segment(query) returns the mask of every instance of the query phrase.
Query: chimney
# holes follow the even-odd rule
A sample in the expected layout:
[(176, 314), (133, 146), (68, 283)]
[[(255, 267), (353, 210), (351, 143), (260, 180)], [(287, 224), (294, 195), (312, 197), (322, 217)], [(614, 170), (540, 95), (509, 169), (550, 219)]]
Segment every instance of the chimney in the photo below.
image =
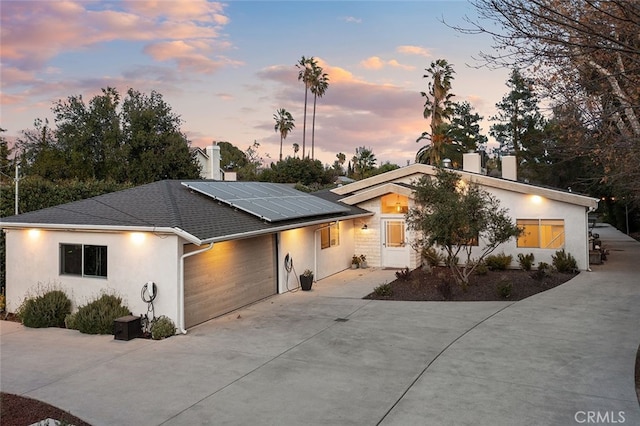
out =
[(475, 152), (469, 152), (463, 154), (463, 171), (467, 172), (476, 173), (481, 173), (481, 158), (479, 153)]
[(502, 178), (510, 180), (517, 181), (517, 163), (516, 156), (512, 155), (502, 156)]
[(211, 146), (207, 146), (206, 150), (208, 157), (208, 166), (205, 172), (205, 178), (210, 179), (218, 180), (222, 180), (220, 169), (221, 156), (220, 151), (220, 147), (215, 144)]

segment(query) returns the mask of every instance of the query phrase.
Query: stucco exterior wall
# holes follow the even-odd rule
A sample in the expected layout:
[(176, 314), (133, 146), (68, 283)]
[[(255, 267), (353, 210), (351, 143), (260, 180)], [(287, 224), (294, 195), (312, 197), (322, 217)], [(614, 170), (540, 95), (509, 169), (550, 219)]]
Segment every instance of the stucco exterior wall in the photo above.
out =
[[(156, 316), (165, 315), (177, 321), (178, 260), (182, 249), (178, 243), (179, 237), (172, 235), (157, 236), (150, 233), (105, 233), (73, 232), (42, 230), (7, 230), (7, 268), (6, 272), (7, 286), (7, 309), (13, 313), (20, 305), (29, 291), (40, 283), (44, 285), (57, 284), (66, 291), (73, 303), (74, 309), (95, 299), (104, 291), (113, 292), (121, 297), (134, 315), (146, 314), (148, 306), (140, 297), (142, 286), (149, 281), (155, 282), (158, 290), (154, 305)], [(60, 243), (98, 245), (107, 245), (107, 278), (73, 276), (60, 274)]]
[[(488, 191), (500, 199), (501, 206), (508, 209), (510, 216), (514, 219), (564, 219), (565, 244), (564, 249), (575, 258), (579, 269), (584, 270), (588, 269), (588, 232), (587, 213), (585, 207), (548, 199), (543, 197), (516, 193), (498, 189), (488, 189)], [(503, 250), (507, 254), (512, 254), (514, 258), (511, 266), (518, 267), (517, 256), (520, 253), (524, 254), (533, 253), (535, 257), (534, 265), (543, 262), (551, 264), (552, 260), (551, 256), (559, 249), (523, 248), (517, 248), (517, 240), (513, 239), (497, 249), (497, 253)]]
[[(314, 271), (314, 280), (318, 280), (334, 274), (350, 267), (352, 257), (354, 253), (354, 224), (352, 220), (339, 222), (340, 244), (325, 249), (321, 249), (320, 229), (327, 225), (322, 225), (307, 227), (281, 232), (279, 236), (278, 259), (278, 271), (279, 277), (278, 292), (283, 293), (298, 287), (298, 277), (307, 269)], [(284, 267), (285, 257), (288, 253), (293, 260), (294, 271), (288, 273)]]

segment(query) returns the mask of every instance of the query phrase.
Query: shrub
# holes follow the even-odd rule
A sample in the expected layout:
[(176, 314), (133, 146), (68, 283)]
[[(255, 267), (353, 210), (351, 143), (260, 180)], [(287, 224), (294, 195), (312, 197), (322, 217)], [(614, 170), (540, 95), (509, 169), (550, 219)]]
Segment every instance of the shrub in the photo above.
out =
[(405, 267), (405, 268), (398, 271), (397, 270), (395, 274), (398, 280), (408, 281), (410, 277), (411, 273), (411, 272), (408, 267)]
[(578, 270), (577, 263), (575, 259), (571, 254), (568, 253), (567, 254), (564, 249), (556, 251), (555, 255), (552, 255), (552, 263), (554, 267), (558, 272), (565, 273), (572, 273)]
[(388, 297), (392, 296), (393, 292), (391, 285), (391, 284), (387, 283), (377, 286), (374, 290), (374, 294), (379, 297)]
[(0, 312), (4, 312), (6, 304), (5, 294), (0, 293)]
[(174, 322), (169, 318), (163, 315), (158, 318), (152, 322), (151, 329), (151, 335), (153, 340), (158, 340), (169, 337), (175, 335), (176, 329)]
[(17, 316), (26, 327), (36, 328), (53, 327), (64, 327), (64, 318), (71, 312), (72, 302), (63, 290), (56, 288), (45, 288), (38, 285), (35, 295), (26, 298), (16, 312)]
[(438, 252), (434, 247), (430, 247), (428, 248), (423, 248), (421, 255), (424, 260), (426, 260), (427, 264), (431, 267), (435, 267), (439, 265), (444, 260), (442, 254)]
[(498, 295), (503, 299), (507, 299), (511, 297), (513, 287), (511, 282), (508, 278), (504, 277), (500, 279), (500, 280), (496, 287)]
[(541, 280), (548, 276), (550, 272), (550, 265), (545, 262), (539, 262), (537, 269), (531, 276), (535, 279), (537, 280)]
[(482, 262), (478, 264), (475, 269), (475, 273), (478, 275), (487, 275), (488, 271), (488, 267), (487, 267), (486, 263)]
[(513, 257), (510, 255), (506, 255), (503, 253), (495, 255), (490, 255), (486, 257), (485, 262), (489, 270), (506, 270), (510, 265), (512, 261)]
[(130, 315), (130, 310), (122, 304), (122, 299), (116, 295), (105, 294), (84, 306), (80, 307), (71, 322), (80, 332), (88, 334), (112, 334), (114, 320), (120, 317)]
[(524, 255), (520, 253), (519, 255), (518, 253), (518, 260), (520, 268), (525, 271), (531, 271), (534, 260), (534, 255), (535, 254), (531, 253)]

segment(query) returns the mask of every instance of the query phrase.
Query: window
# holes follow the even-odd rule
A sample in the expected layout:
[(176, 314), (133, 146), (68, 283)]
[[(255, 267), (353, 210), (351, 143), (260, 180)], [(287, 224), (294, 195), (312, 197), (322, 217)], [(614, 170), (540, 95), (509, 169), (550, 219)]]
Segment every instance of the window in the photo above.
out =
[(321, 235), (321, 249), (325, 249), (334, 246), (338, 246), (340, 242), (339, 235), (339, 228), (338, 223), (334, 223), (321, 229), (320, 233)]
[(94, 245), (68, 244), (60, 244), (60, 275), (67, 275), (90, 276), (99, 277), (107, 277), (107, 247)]
[(517, 246), (524, 248), (532, 248), (559, 249), (564, 247), (565, 240), (564, 225), (564, 220), (534, 219), (517, 219), (517, 226), (523, 229), (524, 232), (518, 237)]
[(381, 214), (406, 214), (408, 211), (408, 197), (403, 195), (395, 194), (389, 194), (381, 197)]

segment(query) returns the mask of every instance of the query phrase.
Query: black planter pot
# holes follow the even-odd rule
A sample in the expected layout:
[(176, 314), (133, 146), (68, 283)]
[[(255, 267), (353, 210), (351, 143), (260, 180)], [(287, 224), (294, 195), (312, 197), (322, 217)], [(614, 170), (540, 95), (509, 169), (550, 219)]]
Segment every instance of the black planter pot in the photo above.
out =
[(301, 287), (303, 291), (307, 291), (311, 290), (312, 285), (313, 281), (313, 275), (308, 276), (302, 275), (300, 275), (300, 281)]

